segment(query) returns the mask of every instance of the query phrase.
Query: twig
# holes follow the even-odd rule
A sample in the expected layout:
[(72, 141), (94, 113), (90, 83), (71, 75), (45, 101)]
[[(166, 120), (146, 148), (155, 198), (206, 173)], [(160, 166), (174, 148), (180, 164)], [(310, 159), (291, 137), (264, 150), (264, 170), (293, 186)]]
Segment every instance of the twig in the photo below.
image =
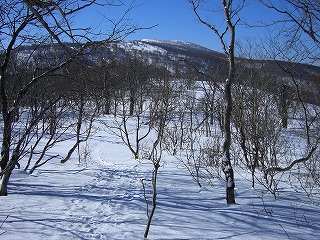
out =
[[(3, 225), (10, 215), (11, 214), (7, 215), (6, 217), (2, 222), (0, 226), (1, 229)], [(0, 235), (2, 235), (6, 233), (8, 231), (3, 231), (5, 232), (0, 233)]]
[(277, 219), (276, 221), (278, 224), (282, 229), (285, 233), (287, 235), (288, 239), (291, 239), (287, 232), (284, 228)]
[(149, 219), (149, 205), (147, 199), (146, 193), (146, 189), (144, 183), (144, 181), (148, 181), (147, 179), (141, 178), (141, 182), (143, 187), (144, 195), (144, 199), (146, 203), (146, 210), (147, 216)]

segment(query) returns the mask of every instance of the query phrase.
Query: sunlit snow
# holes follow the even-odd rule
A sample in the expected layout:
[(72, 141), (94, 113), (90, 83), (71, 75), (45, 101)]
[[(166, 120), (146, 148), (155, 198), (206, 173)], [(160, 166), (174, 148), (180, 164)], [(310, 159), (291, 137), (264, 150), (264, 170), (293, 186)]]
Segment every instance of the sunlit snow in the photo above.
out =
[[(21, 170), (14, 170), (9, 186), (9, 196), (0, 198), (1, 208), (0, 216), (1, 222), (0, 239), (40, 239), (142, 239), (147, 219), (146, 208), (141, 179), (151, 179), (152, 165), (146, 161), (137, 161), (133, 159), (128, 149), (119, 139), (100, 128), (91, 139), (88, 144), (89, 155), (86, 162), (78, 164), (76, 155), (65, 164), (52, 161), (29, 175)], [(294, 192), (290, 186), (282, 190), (276, 200), (261, 187), (251, 189), (250, 174), (235, 167), (236, 191), (236, 205), (227, 205), (225, 199), (225, 182), (221, 179), (212, 179), (213, 185), (205, 185), (201, 188), (192, 180), (189, 174), (175, 158), (164, 155), (159, 172), (158, 195), (158, 202), (148, 239), (235, 239), (239, 240), (262, 239), (320, 239), (320, 228), (319, 223), (320, 209), (319, 200), (312, 204), (303, 192)], [(151, 188), (146, 182), (147, 200), (151, 199)], [(61, 154), (65, 153), (70, 146), (66, 144), (60, 148)]]

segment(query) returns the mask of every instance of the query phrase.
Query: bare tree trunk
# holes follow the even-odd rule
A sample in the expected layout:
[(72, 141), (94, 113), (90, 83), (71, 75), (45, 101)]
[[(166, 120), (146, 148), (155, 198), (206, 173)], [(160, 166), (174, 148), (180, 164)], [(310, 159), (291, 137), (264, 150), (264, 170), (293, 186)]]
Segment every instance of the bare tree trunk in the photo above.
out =
[(1, 151), (0, 170), (1, 174), (4, 170), (6, 170), (1, 177), (0, 196), (6, 196), (7, 194), (7, 187), (10, 176), (12, 171), (14, 167), (14, 165), (12, 169), (6, 169), (9, 162), (10, 155), (11, 135), (12, 130), (11, 127), (12, 122), (11, 121), (11, 115), (9, 111), (7, 95), (5, 91), (5, 87), (4, 82), (5, 82), (5, 78), (4, 74), (6, 66), (4, 63), (1, 67), (0, 78), (1, 99), (2, 107), (3, 127), (2, 142)]
[[(0, 192), (0, 196), (7, 196), (7, 188), (11, 174), (15, 166), (18, 161), (18, 148), (20, 147), (17, 147), (11, 157), (10, 162), (8, 159), (7, 166), (3, 169), (1, 169), (1, 179)], [(9, 156), (8, 157), (9, 159)]]
[[(231, 87), (231, 83), (230, 79), (227, 79), (225, 86), (225, 95), (226, 109), (224, 119), (225, 119), (224, 124), (225, 140), (224, 138), (223, 150), (224, 154), (222, 164), (222, 169), (225, 175), (226, 183), (226, 199), (228, 204), (234, 204), (235, 202), (234, 189), (235, 188), (234, 177), (233, 169), (231, 163), (230, 157), (231, 135), (231, 124), (232, 104)], [(229, 76), (231, 76), (230, 73)]]
[(156, 131), (157, 133), (157, 139), (153, 142), (151, 151), (149, 156), (149, 160), (151, 160), (153, 165), (152, 188), (153, 188), (152, 199), (152, 208), (150, 214), (148, 212), (148, 219), (144, 235), (144, 238), (147, 238), (151, 224), (152, 219), (156, 208), (157, 202), (157, 182), (158, 170), (159, 168), (163, 150), (162, 143), (164, 135), (164, 132), (168, 117), (170, 104), (169, 101), (170, 93), (165, 79), (164, 85), (162, 91), (162, 98), (160, 101), (160, 105), (154, 109), (153, 116), (159, 116), (159, 121), (156, 121), (157, 125)]
[(0, 196), (7, 196), (7, 188), (11, 174), (11, 173), (13, 169), (13, 168), (11, 169), (6, 169), (8, 170), (4, 172), (1, 178), (0, 192)]
[(131, 116), (133, 116), (134, 112), (135, 105), (136, 99), (135, 100), (136, 96), (135, 96), (136, 94), (134, 89), (131, 89), (130, 92), (130, 99), (129, 114)]
[(230, 159), (231, 133), (231, 126), (232, 104), (232, 92), (231, 88), (233, 83), (235, 79), (235, 58), (234, 54), (235, 38), (235, 29), (236, 23), (232, 25), (231, 18), (231, 8), (232, 1), (227, 3), (223, 0), (224, 12), (227, 25), (230, 32), (230, 40), (227, 54), (228, 58), (229, 66), (228, 78), (225, 83), (225, 107), (224, 124), (225, 138), (223, 146), (224, 158), (223, 156), (222, 167), (226, 180), (226, 199), (228, 204), (234, 204), (235, 202), (234, 190), (235, 186), (234, 179), (234, 174)]
[[(228, 77), (225, 83), (224, 96), (225, 110), (223, 120), (223, 127), (225, 139), (224, 138), (223, 150), (224, 154), (222, 162), (222, 169), (225, 175), (226, 181), (226, 199), (228, 204), (235, 204), (234, 190), (235, 186), (234, 179), (234, 175), (231, 163), (230, 157), (231, 135), (231, 126), (232, 104), (232, 89), (231, 91), (232, 84), (235, 80), (235, 58), (234, 54), (235, 40), (235, 27), (240, 20), (233, 21), (236, 16), (242, 9), (244, 5), (244, 0), (239, 2), (239, 6), (235, 6), (234, 2), (231, 0), (222, 0), (222, 4), (224, 16), (225, 24), (225, 28), (224, 32), (220, 32), (219, 29), (202, 18), (199, 14), (199, 8), (202, 1), (200, 0), (189, 0), (192, 6), (193, 10), (197, 17), (200, 22), (205, 25), (210, 29), (216, 34), (220, 41), (225, 54), (228, 58), (229, 68)], [(225, 42), (225, 38), (227, 34), (229, 37), (229, 43)]]
[(289, 109), (288, 103), (288, 99), (287, 93), (288, 91), (286, 85), (283, 85), (282, 87), (280, 103), (280, 112), (282, 124), (283, 129), (284, 128), (288, 128), (288, 107)]
[(156, 208), (157, 202), (157, 178), (158, 170), (160, 166), (158, 163), (156, 164), (154, 164), (154, 168), (152, 180), (153, 193), (152, 196), (152, 206), (150, 214), (148, 214), (148, 219), (144, 235), (144, 238), (147, 238), (148, 236), (149, 231), (151, 224), (152, 219)]
[[(80, 139), (81, 130), (83, 118), (84, 106), (84, 98), (82, 94), (80, 97), (80, 101), (79, 112), (77, 122), (76, 137), (76, 141), (72, 148), (69, 151), (67, 155), (64, 159), (61, 160), (61, 163), (64, 163), (68, 161), (75, 150), (78, 148), (78, 152), (79, 150), (79, 146), (80, 144), (83, 140)], [(79, 157), (79, 164), (80, 162), (80, 155)]]
[[(6, 167), (9, 161), (9, 151), (10, 147), (11, 131), (11, 123), (9, 114), (5, 113), (3, 113), (3, 118), (4, 120), (3, 125), (4, 123), (3, 130), (3, 135), (1, 151), (0, 172), (1, 171), (3, 171)], [(6, 112), (5, 109), (4, 112)]]

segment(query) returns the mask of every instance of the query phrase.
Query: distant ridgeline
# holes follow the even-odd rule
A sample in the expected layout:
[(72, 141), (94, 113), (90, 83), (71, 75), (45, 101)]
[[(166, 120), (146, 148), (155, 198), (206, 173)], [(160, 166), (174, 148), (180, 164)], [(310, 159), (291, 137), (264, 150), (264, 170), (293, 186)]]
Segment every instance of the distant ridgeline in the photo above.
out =
[[(133, 59), (154, 67), (167, 69), (171, 78), (180, 79), (187, 79), (207, 81), (213, 81), (217, 83), (221, 83), (226, 79), (228, 68), (227, 57), (223, 54), (192, 43), (181, 41), (168, 41), (148, 39), (140, 40), (104, 43), (100, 42), (96, 42), (81, 46), (69, 43), (66, 43), (66, 49), (71, 52), (67, 53), (63, 49), (56, 45), (30, 46), (21, 46), (15, 50), (14, 58), (20, 66), (27, 66), (30, 68), (46, 69), (68, 60), (69, 57), (75, 55), (74, 61), (91, 68), (103, 66), (112, 62), (122, 62), (128, 59)], [(281, 89), (289, 94), (296, 92), (297, 86), (301, 93), (304, 101), (320, 105), (320, 101), (317, 96), (320, 91), (320, 67), (306, 64), (271, 60), (255, 60), (243, 58), (237, 58), (237, 73), (238, 83), (243, 84), (251, 84), (246, 81), (248, 74), (256, 78), (258, 88), (276, 93)]]

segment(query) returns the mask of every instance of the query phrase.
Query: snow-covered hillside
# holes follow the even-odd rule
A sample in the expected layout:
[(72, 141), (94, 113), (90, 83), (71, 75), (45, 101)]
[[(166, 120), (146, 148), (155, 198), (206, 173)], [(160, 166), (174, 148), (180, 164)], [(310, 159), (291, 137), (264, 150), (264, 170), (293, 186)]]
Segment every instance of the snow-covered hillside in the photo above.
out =
[[(8, 240), (41, 239), (115, 239), (142, 239), (147, 220), (145, 199), (141, 179), (151, 179), (152, 165), (146, 161), (139, 162), (133, 159), (128, 149), (119, 139), (100, 128), (88, 143), (87, 161), (78, 166), (76, 155), (65, 164), (50, 162), (29, 175), (18, 169), (14, 170), (9, 186), (9, 196), (0, 198), (1, 207), (0, 218), (2, 222), (0, 230), (0, 238)], [(192, 180), (189, 174), (175, 158), (166, 155), (163, 159), (159, 172), (158, 195), (158, 203), (149, 234), (149, 239), (233, 239), (237, 240), (272, 239), (304, 239), (313, 240), (320, 239), (320, 201), (318, 197), (312, 204), (303, 192), (295, 192), (289, 187), (281, 190), (277, 200), (262, 188), (251, 189), (250, 174), (243, 170), (236, 168), (236, 205), (227, 206), (224, 199), (225, 191), (224, 182), (220, 179), (213, 179), (213, 185), (208, 185), (201, 188)], [(150, 200), (151, 187), (146, 183), (147, 198)], [(70, 146), (64, 145), (59, 148), (63, 155)]]
[[(225, 183), (221, 169), (223, 129), (223, 102), (220, 82), (225, 81), (224, 71), (227, 67), (224, 55), (190, 43), (179, 41), (150, 40), (117, 42), (88, 47), (78, 60), (88, 68), (88, 75), (66, 66), (66, 78), (37, 85), (29, 91), (19, 106), (14, 100), (10, 105), (18, 107), (8, 114), (13, 123), (0, 119), (0, 128), (4, 129), (4, 122), (11, 126), (10, 145), (3, 149), (10, 153), (10, 166), (13, 171), (8, 184), (8, 196), (0, 198), (0, 238), (7, 239), (142, 239), (150, 212), (153, 190), (152, 173), (161, 158), (157, 184), (157, 204), (148, 239), (304, 239), (313, 240), (320, 239), (319, 154), (317, 147), (319, 143), (319, 106), (286, 99), (286, 78), (273, 70), (270, 79), (268, 70), (276, 63), (269, 61), (250, 64), (243, 68), (243, 80), (250, 68), (264, 68), (266, 76), (258, 77), (260, 72), (249, 71), (251, 77), (250, 82), (235, 85), (234, 92), (233, 141), (232, 145), (236, 186), (236, 204), (227, 206), (225, 198)], [(16, 52), (21, 61), (25, 59), (31, 64), (36, 63), (43, 64), (44, 69), (53, 67), (49, 61), (61, 61), (48, 47), (32, 52), (26, 47)], [(209, 81), (196, 74), (199, 69), (208, 70), (212, 74)], [(301, 65), (301, 73), (319, 68)], [(314, 75), (312, 93), (316, 93), (318, 77)], [(68, 158), (70, 148), (76, 151), (65, 164), (59, 162)], [(306, 161), (302, 158), (309, 152), (315, 154)], [(47, 100), (47, 95), (57, 96), (57, 101)], [(22, 67), (18, 75), (28, 75)], [(14, 96), (15, 86), (8, 90)], [(51, 91), (50, 84), (59, 86)], [(302, 91), (310, 99), (314, 96)], [(22, 169), (13, 169), (19, 163)], [(2, 173), (12, 173), (6, 168)], [(271, 81), (264, 88), (265, 80)], [(68, 45), (69, 50), (75, 45)], [(140, 64), (145, 60), (148, 64)]]
[[(193, 43), (177, 40), (141, 39), (143, 40), (122, 41), (118, 42), (102, 43), (98, 42), (87, 48), (83, 53), (84, 62), (89, 64), (98, 65), (111, 59), (123, 60), (124, 58), (133, 57), (159, 67), (164, 67), (176, 70), (171, 72), (176, 74), (186, 73), (186, 69), (191, 67), (210, 75), (223, 74), (227, 72), (228, 63), (226, 55), (220, 52), (211, 50)], [(294, 64), (286, 62), (267, 60), (259, 60), (238, 58), (238, 62), (249, 69), (253, 69), (259, 72), (263, 66), (265, 71), (275, 74), (279, 77), (288, 77), (288, 74), (284, 72), (282, 68), (286, 69), (286, 67), (293, 65), (296, 73), (301, 79), (309, 81), (314, 81), (318, 86), (319, 82), (320, 69), (318, 66), (314, 66), (303, 64)], [(16, 58), (23, 66), (27, 61), (38, 66), (48, 64), (50, 61), (54, 63), (58, 60), (65, 60), (66, 56), (65, 52), (58, 46), (48, 45), (34, 49), (34, 46), (25, 46), (21, 47), (16, 50)], [(80, 47), (72, 44), (67, 44), (68, 49), (72, 52)], [(46, 61), (38, 60), (45, 57)], [(287, 80), (284, 84), (288, 84)]]

